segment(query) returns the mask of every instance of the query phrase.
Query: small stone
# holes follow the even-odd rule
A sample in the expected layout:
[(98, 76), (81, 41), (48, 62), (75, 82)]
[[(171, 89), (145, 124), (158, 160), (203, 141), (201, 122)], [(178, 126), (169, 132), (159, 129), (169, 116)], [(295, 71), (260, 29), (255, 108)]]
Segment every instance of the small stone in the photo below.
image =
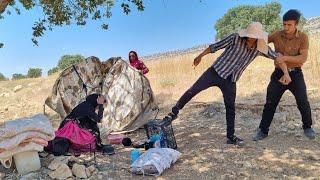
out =
[(60, 157), (55, 157), (51, 163), (49, 164), (48, 168), (51, 170), (55, 170), (60, 166), (63, 164), (67, 164), (70, 158), (71, 157), (62, 156), (58, 156)]
[(282, 127), (281, 132), (286, 133), (288, 132), (288, 129), (287, 128), (283, 128)]
[(32, 180), (37, 179), (39, 175), (36, 173), (29, 173), (27, 174), (22, 176), (19, 180)]
[(290, 123), (289, 125), (288, 123), (288, 129), (292, 131), (295, 130), (296, 126), (295, 128), (295, 125)]
[(85, 169), (86, 173), (86, 174), (88, 178), (92, 176), (92, 174), (88, 168)]
[(18, 92), (19, 91), (23, 88), (22, 85), (17, 85), (19, 86), (15, 86), (13, 90), (14, 92)]
[(199, 133), (194, 133), (190, 135), (188, 136), (190, 137), (200, 137), (202, 135)]
[(50, 174), (49, 172), (49, 176), (53, 179), (66, 179), (70, 177), (72, 177), (72, 173), (68, 166), (65, 164), (63, 164), (59, 166), (56, 170), (51, 172)]
[(276, 171), (280, 173), (284, 172), (282, 171), (284, 170), (280, 167), (276, 168)]
[(57, 169), (62, 165), (64, 164), (62, 162), (53, 160), (50, 164), (49, 163), (48, 169), (52, 170), (56, 170)]
[(8, 93), (2, 93), (1, 92), (0, 97), (9, 97), (10, 94)]
[(243, 166), (244, 164), (244, 167), (248, 168), (252, 168), (253, 167), (251, 163), (249, 162), (244, 162)]
[(5, 173), (0, 172), (0, 180), (3, 180), (5, 176)]
[(83, 164), (84, 162), (84, 161), (76, 157), (72, 156), (71, 156), (69, 160), (69, 161), (79, 164)]
[(319, 156), (315, 154), (312, 154), (307, 157), (311, 160), (318, 161), (320, 160), (320, 157)]
[(96, 171), (97, 170), (94, 165), (92, 165), (87, 168), (87, 169), (92, 173)]
[(81, 178), (87, 178), (86, 169), (84, 165), (74, 164), (72, 168), (72, 172), (76, 177)]
[(222, 180), (227, 179), (234, 179), (234, 175), (230, 174), (223, 174), (225, 175), (221, 175), (220, 178), (220, 179), (224, 179)]
[(98, 180), (102, 180), (103, 178), (104, 177), (100, 174), (98, 174), (97, 177)]
[(248, 172), (244, 171), (245, 172), (240, 172), (239, 174), (240, 176), (249, 177), (250, 175)]

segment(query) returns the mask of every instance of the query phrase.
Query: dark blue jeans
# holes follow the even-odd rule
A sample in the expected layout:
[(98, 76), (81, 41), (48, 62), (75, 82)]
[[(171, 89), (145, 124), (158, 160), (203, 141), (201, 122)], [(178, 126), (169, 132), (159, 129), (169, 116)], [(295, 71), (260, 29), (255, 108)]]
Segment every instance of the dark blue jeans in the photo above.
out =
[(301, 69), (290, 72), (290, 76), (293, 81), (288, 85), (282, 85), (278, 80), (282, 77), (283, 73), (280, 69), (276, 69), (271, 76), (271, 80), (268, 86), (267, 90), (266, 103), (263, 111), (262, 118), (259, 127), (263, 133), (268, 134), (269, 128), (273, 119), (277, 106), (283, 94), (286, 90), (290, 90), (294, 96), (299, 110), (302, 117), (303, 129), (310, 128), (312, 124), (311, 110), (307, 95), (306, 86), (303, 74)]
[(228, 138), (232, 138), (234, 134), (235, 109), (236, 87), (236, 83), (231, 81), (231, 78), (225, 79), (221, 78), (217, 73), (213, 67), (210, 67), (209, 69), (204, 72), (201, 76), (180, 98), (176, 104), (172, 109), (172, 111), (178, 113), (180, 109), (181, 109), (196, 95), (200, 92), (210, 87), (216, 86), (220, 88), (222, 92), (224, 100), (226, 110), (227, 132), (227, 136)]

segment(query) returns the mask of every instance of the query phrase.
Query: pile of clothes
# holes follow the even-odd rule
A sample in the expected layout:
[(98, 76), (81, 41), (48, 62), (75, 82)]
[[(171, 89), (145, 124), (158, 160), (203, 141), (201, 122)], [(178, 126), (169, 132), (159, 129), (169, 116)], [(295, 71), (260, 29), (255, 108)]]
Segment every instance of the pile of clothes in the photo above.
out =
[(49, 141), (55, 138), (54, 130), (48, 118), (45, 115), (39, 114), (29, 118), (24, 118), (8, 121), (0, 125), (0, 160), (2, 164), (5, 168), (10, 168), (12, 164), (12, 157), (17, 154), (25, 152), (34, 151), (39, 151), (37, 152), (43, 151), (43, 148), (48, 145), (48, 141)]

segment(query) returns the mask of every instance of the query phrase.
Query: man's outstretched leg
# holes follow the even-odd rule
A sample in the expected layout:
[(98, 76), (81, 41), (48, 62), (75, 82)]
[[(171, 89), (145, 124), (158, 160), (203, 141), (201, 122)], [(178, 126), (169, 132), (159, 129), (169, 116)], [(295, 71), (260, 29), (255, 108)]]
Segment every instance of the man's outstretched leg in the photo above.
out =
[(168, 114), (174, 119), (176, 118), (180, 110), (196, 95), (200, 92), (210, 87), (217, 85), (222, 79), (216, 72), (213, 67), (211, 67), (205, 71), (200, 77), (192, 86), (192, 87), (187, 90), (180, 98), (176, 104), (172, 109), (172, 112)]

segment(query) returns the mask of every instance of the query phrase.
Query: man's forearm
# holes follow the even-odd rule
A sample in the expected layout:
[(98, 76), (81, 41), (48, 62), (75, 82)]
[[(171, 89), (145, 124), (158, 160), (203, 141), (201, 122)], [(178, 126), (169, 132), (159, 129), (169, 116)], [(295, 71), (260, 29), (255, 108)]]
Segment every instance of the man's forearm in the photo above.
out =
[(296, 56), (285, 56), (286, 60), (285, 61), (289, 63), (297, 64), (301, 64), (305, 63), (305, 62), (307, 58), (307, 56), (305, 55), (300, 55)]
[(289, 74), (287, 67), (288, 66), (284, 63), (280, 63), (282, 64), (278, 64), (281, 69), (282, 70), (284, 74)]
[(208, 48), (206, 48), (200, 55), (199, 53), (199, 57), (202, 57), (206, 55), (211, 53), (211, 50), (209, 46)]

